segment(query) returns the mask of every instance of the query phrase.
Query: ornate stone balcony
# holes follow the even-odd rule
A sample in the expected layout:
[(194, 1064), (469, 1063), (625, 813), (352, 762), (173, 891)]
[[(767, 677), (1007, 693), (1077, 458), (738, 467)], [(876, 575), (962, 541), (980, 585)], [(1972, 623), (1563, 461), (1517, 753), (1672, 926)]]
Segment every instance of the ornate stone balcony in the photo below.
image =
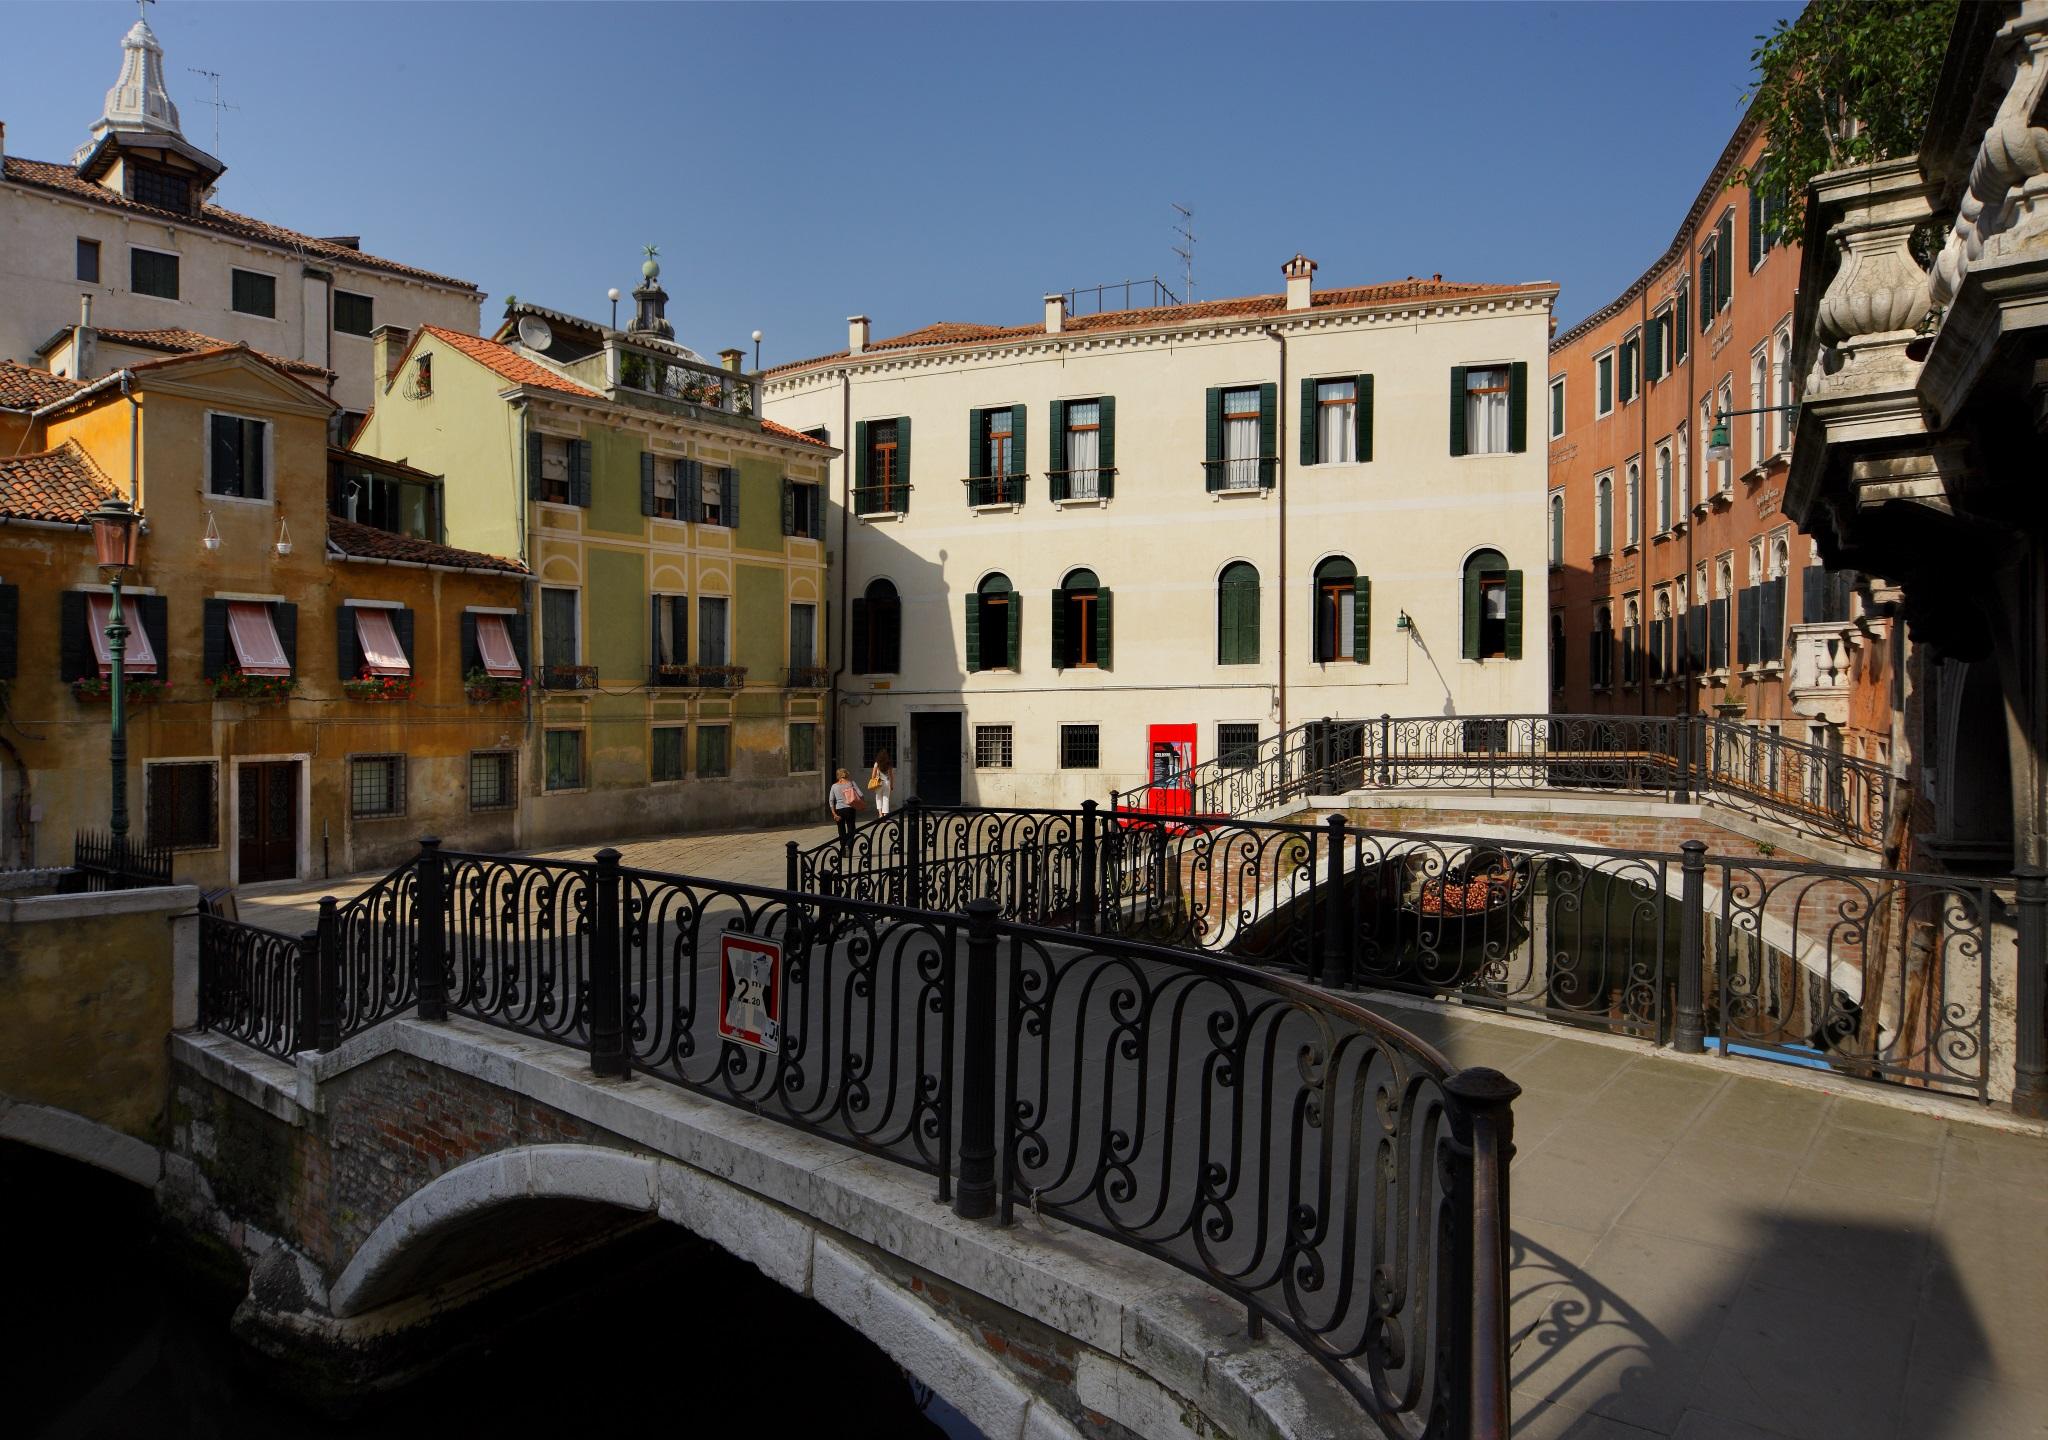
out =
[(1804, 717), (1821, 720), (1839, 727), (1848, 723), (1851, 690), (1860, 665), (1859, 652), (1866, 638), (1856, 625), (1846, 622), (1824, 622), (1791, 626), (1790, 664), (1787, 679), (1788, 697), (1794, 711)]

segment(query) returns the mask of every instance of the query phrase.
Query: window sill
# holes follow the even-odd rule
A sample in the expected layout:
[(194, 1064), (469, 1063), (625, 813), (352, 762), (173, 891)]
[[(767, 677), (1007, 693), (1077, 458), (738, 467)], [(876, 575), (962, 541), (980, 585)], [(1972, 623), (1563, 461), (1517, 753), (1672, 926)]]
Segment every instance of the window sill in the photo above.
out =
[(1273, 493), (1269, 487), (1261, 486), (1240, 486), (1221, 489), (1209, 492), (1214, 500), (1252, 496), (1263, 497)]
[(205, 504), (221, 504), (251, 506), (272, 506), (275, 500), (270, 496), (258, 497), (250, 497), (214, 492), (209, 489), (204, 499)]
[(1596, 564), (1611, 564), (1613, 557), (1613, 551), (1598, 551), (1591, 557)]
[(999, 502), (973, 505), (971, 509), (978, 514), (1005, 513), (1014, 513), (1022, 509), (1022, 501), (1016, 502)]
[(1701, 507), (1702, 513), (1710, 507), (1716, 509), (1725, 509), (1732, 504), (1733, 496), (1732, 489), (1723, 489), (1715, 491), (1709, 498), (1706, 505)]
[(1632, 542), (1622, 547), (1622, 554), (1627, 555), (1633, 555), (1639, 553), (1641, 547), (1639, 543)]
[(905, 512), (897, 511), (886, 511), (861, 514), (856, 517), (862, 525), (899, 522), (905, 518)]
[(1652, 544), (1662, 544), (1674, 538), (1675, 530), (1665, 530), (1659, 532), (1652, 536)]
[(1596, 420), (1608, 418), (1615, 413), (1613, 409), (1596, 412)]
[(1076, 507), (1100, 507), (1106, 504), (1105, 498), (1100, 496), (1090, 496), (1086, 497), (1073, 497), (1052, 501), (1055, 510)]

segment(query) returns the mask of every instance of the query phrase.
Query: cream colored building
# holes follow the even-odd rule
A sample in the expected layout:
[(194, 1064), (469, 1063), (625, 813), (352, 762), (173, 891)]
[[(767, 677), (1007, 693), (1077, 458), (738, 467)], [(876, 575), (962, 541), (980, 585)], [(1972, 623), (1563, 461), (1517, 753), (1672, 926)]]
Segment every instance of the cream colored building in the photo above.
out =
[[(383, 323), (414, 329), (429, 323), (474, 332), (483, 295), (473, 284), (363, 252), (357, 236), (315, 237), (229, 211), (210, 202), (225, 165), (185, 139), (164, 83), (162, 48), (146, 23), (138, 19), (124, 38), (122, 68), (87, 142), (69, 161), (39, 161), (6, 153), (6, 127), (0, 123), (0, 357), (59, 368), (46, 354), (49, 342), (80, 321), (108, 336), (133, 336), (140, 345), (186, 333), (243, 343), (264, 354), (333, 371), (342, 431), (369, 409), (373, 383), (370, 333)], [(60, 363), (88, 362), (73, 378), (93, 379), (119, 366), (89, 354)], [(149, 346), (160, 351), (190, 348), (176, 343)]]
[(1542, 712), (1549, 692), (1542, 620), (1546, 466), (1538, 408), (1556, 286), (1454, 284), (1431, 278), (1350, 289), (1312, 290), (1313, 263), (1296, 256), (1283, 294), (1074, 317), (1052, 296), (1040, 326), (939, 325), (876, 342), (864, 316), (851, 320), (848, 351), (769, 372), (764, 413), (844, 449), (832, 476), (837, 675), (837, 763), (857, 766), (885, 745), (900, 760), (899, 789), (935, 802), (1074, 804), (1144, 783), (1160, 760), (1197, 764), (1311, 720)]

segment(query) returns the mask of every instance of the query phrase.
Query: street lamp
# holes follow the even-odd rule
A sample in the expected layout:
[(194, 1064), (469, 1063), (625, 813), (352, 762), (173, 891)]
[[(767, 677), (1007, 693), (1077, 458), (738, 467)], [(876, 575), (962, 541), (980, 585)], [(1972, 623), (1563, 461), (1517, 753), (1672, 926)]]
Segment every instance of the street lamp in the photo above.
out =
[(760, 347), (763, 337), (763, 332), (758, 328), (750, 332), (754, 347), (754, 369), (758, 372), (760, 368)]
[(616, 331), (617, 325), (617, 309), (621, 294), (617, 287), (608, 288), (607, 296), (611, 304), (611, 328)]
[(135, 567), (138, 517), (127, 501), (114, 494), (88, 515), (99, 569), (110, 581), (111, 597), (106, 635), (110, 661), (110, 686), (111, 834), (117, 847), (124, 846), (128, 830), (124, 682), (125, 641), (129, 631), (123, 620), (121, 589), (122, 572)]
[(1726, 414), (1717, 416), (1716, 421), (1710, 432), (1706, 453), (1708, 459), (1717, 462), (1725, 460), (1729, 457), (1731, 450)]

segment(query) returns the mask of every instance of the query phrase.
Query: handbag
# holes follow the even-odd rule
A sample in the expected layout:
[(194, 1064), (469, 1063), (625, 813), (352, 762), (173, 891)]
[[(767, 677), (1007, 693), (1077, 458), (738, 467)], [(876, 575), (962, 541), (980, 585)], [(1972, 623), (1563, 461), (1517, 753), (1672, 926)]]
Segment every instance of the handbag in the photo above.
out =
[(882, 783), (882, 779), (879, 773), (871, 773), (867, 783), (867, 789), (871, 791), (879, 789)]

